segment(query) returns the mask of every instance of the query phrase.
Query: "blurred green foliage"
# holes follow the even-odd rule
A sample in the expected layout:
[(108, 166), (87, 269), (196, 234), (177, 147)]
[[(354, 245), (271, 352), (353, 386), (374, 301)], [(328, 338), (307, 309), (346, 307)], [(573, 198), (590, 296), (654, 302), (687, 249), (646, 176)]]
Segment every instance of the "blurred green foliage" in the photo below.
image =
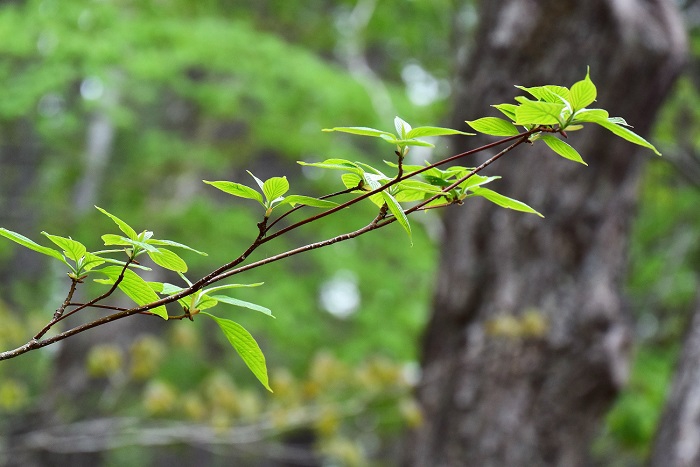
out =
[[(365, 2), (361, 7), (372, 14), (366, 27), (357, 21), (356, 3), (348, 1), (148, 1), (30, 0), (0, 5), (0, 80), (4, 90), (0, 105), (0, 145), (11, 168), (30, 150), (38, 157), (19, 182), (30, 198), (25, 210), (8, 217), (22, 225), (4, 224), (38, 241), (42, 229), (78, 239), (93, 250), (100, 247), (99, 235), (114, 227), (91, 206), (98, 203), (140, 230), (147, 229), (210, 253), (207, 259), (186, 254), (194, 278), (237, 256), (256, 235), (261, 213), (248, 203), (236, 201), (201, 183), (201, 179), (248, 181), (247, 168), (264, 178), (287, 175), (295, 193), (318, 195), (344, 188), (339, 178), (298, 167), (294, 161), (344, 157), (376, 163), (392, 157), (390, 148), (348, 137), (321, 134), (323, 127), (360, 124), (391, 130), (392, 122), (384, 116), (405, 115), (417, 124), (437, 124), (446, 107), (451, 57), (449, 41), (452, 1), (412, 2), (410, 8), (396, 8), (395, 2)], [(286, 409), (320, 408), (327, 414), (315, 421), (320, 452), (359, 465), (363, 450), (356, 439), (357, 425), (337, 407), (359, 400), (362, 414), (371, 413), (381, 433), (393, 432), (405, 421), (419, 419), (401, 372), (416, 359), (419, 332), (427, 314), (436, 252), (429, 235), (416, 224), (410, 256), (399, 226), (251, 272), (243, 281), (267, 283), (256, 291), (241, 290), (238, 296), (272, 308), (275, 322), (250, 311), (230, 311), (259, 340), (273, 371), (274, 400), (260, 394), (254, 380), (214, 327), (202, 320), (165, 323), (166, 336), (143, 335), (128, 349), (109, 342), (94, 348), (80, 364), (105, 392), (95, 399), (96, 413), (143, 415), (182, 419), (224, 428), (262, 414), (283, 419)], [(0, 285), (1, 344), (4, 350), (20, 344), (41, 327), (69, 286), (66, 277), (36, 262), (39, 275), (17, 274), (24, 281)], [(45, 389), (54, 352), (47, 349), (1, 365), (0, 412), (18, 414), (35, 406)], [(367, 205), (350, 214), (321, 222), (261, 249), (252, 260), (307, 242), (323, 239), (361, 226), (375, 211)], [(346, 317), (329, 313), (320, 293), (334, 282), (349, 289), (357, 302)], [(378, 85), (376, 90), (348, 66), (348, 54), (357, 52), (373, 67)], [(36, 258), (17, 257), (8, 241), (0, 244), (5, 275)], [(433, 93), (418, 106), (406, 96), (410, 79), (427, 81)], [(0, 209), (13, 211), (6, 193)], [(431, 154), (416, 152), (418, 163)], [(390, 100), (374, 99), (381, 90)], [(404, 74), (410, 64), (413, 78)]]

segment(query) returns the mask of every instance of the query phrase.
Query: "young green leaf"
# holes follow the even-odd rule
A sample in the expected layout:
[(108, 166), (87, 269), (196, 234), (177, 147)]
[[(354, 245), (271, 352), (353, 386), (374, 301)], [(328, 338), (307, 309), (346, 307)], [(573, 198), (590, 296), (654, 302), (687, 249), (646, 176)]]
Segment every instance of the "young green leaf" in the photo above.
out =
[(517, 105), (512, 104), (504, 103), (505, 104), (493, 105), (491, 106), (495, 108), (501, 112), (510, 119), (514, 121), (516, 118), (516, 113)]
[(336, 170), (343, 170), (361, 175), (365, 172), (355, 163), (347, 160), (341, 159), (328, 159), (324, 161), (319, 163), (309, 163), (301, 161), (298, 161), (298, 164), (304, 166), (316, 167), (320, 168)]
[(78, 260), (76, 264), (79, 273), (86, 273), (98, 266), (105, 263), (107, 260), (89, 252), (86, 252), (82, 258)]
[(544, 216), (526, 204), (517, 200), (505, 196), (487, 188), (479, 187), (475, 187), (471, 189), (473, 195), (482, 197), (502, 207), (528, 213), (533, 213), (543, 218)]
[(58, 251), (51, 248), (45, 247), (38, 244), (26, 237), (18, 233), (8, 230), (4, 228), (0, 228), (0, 235), (1, 235), (25, 247), (35, 251), (55, 258), (67, 264), (62, 254)]
[(390, 212), (392, 213), (399, 223), (404, 229), (409, 237), (411, 245), (413, 245), (412, 240), (412, 234), (410, 225), (408, 219), (401, 206), (395, 198), (391, 195), (385, 191), (382, 191), (381, 194), (384, 201), (387, 205)]
[[(119, 289), (140, 306), (146, 305), (158, 301), (159, 297), (149, 285), (143, 279), (130, 269), (126, 269), (122, 280), (118, 285)], [(108, 276), (108, 283), (114, 284), (121, 273), (123, 268), (116, 266), (110, 266), (96, 271)], [(160, 306), (149, 311), (159, 316), (166, 320), (169, 318), (165, 306)], [(103, 283), (106, 281), (98, 280), (96, 281)]]
[(466, 121), (467, 124), (476, 131), (489, 135), (498, 136), (514, 136), (520, 133), (518, 130), (512, 123), (500, 118), (492, 117), (486, 117), (471, 121)]
[(354, 173), (346, 173), (341, 175), (341, 179), (346, 188), (350, 189), (351, 188), (355, 188), (361, 185), (363, 189), (367, 189), (371, 190), (372, 189), (365, 185), (363, 178), (358, 175)]
[(199, 251), (188, 246), (180, 243), (168, 240), (150, 239), (145, 243), (152, 245), (158, 245), (169, 246), (173, 247), (180, 248), (196, 253), (203, 256), (208, 256), (206, 252)]
[(214, 295), (210, 296), (219, 302), (220, 302), (257, 311), (272, 317), (274, 318), (270, 309), (267, 308), (260, 305), (237, 299), (224, 295)]
[(272, 203), (285, 194), (289, 189), (289, 184), (286, 177), (273, 177), (265, 181), (262, 188), (268, 203)]
[(532, 101), (523, 98), (520, 106), (516, 108), (516, 125), (552, 125), (559, 124), (564, 104), (557, 104), (553, 103)]
[(434, 136), (461, 135), (465, 135), (472, 136), (475, 134), (448, 128), (437, 127), (427, 126), (417, 127), (412, 129), (406, 134), (405, 139), (410, 139), (422, 137)]
[(264, 205), (262, 195), (257, 191), (247, 186), (238, 183), (227, 181), (214, 181), (214, 182), (203, 180), (203, 182), (212, 186), (224, 192), (238, 197), (255, 200)]
[(153, 262), (166, 269), (182, 273), (187, 272), (188, 268), (184, 260), (175, 253), (169, 250), (161, 248), (156, 251), (148, 251), (147, 253)]
[(261, 190), (263, 189), (264, 182), (253, 174), (251, 171), (247, 170), (247, 172), (255, 181), (258, 185)]
[(571, 93), (571, 104), (575, 110), (583, 109), (594, 102), (597, 96), (597, 91), (596, 87), (590, 79), (589, 71), (587, 71), (586, 77), (582, 80), (575, 83), (571, 88), (570, 95)]
[(539, 101), (558, 104), (563, 103), (569, 105), (571, 99), (570, 92), (566, 87), (553, 85), (546, 85), (544, 86), (532, 87), (514, 86), (517, 88), (529, 93)]
[(205, 289), (204, 292), (210, 294), (215, 291), (230, 289), (235, 288), (249, 288), (256, 287), (260, 286), (264, 284), (264, 282), (258, 282), (260, 283), (242, 284), (230, 284), (218, 286), (213, 287)]
[(661, 153), (649, 142), (629, 129), (607, 120), (594, 120), (593, 122), (603, 127), (626, 140), (638, 145), (651, 149), (657, 155), (661, 156)]
[(358, 135), (376, 137), (380, 137), (383, 135), (387, 135), (391, 136), (392, 134), (388, 132), (371, 128), (365, 127), (335, 127), (330, 129), (324, 129), (321, 131), (328, 132), (341, 132)]
[(133, 240), (136, 240), (138, 236), (135, 230), (125, 222), (116, 216), (97, 206), (94, 206), (105, 215), (111, 218), (123, 233), (129, 238)]
[(394, 124), (397, 134), (400, 139), (408, 139), (407, 135), (412, 129), (411, 125), (406, 122), (402, 119), (400, 117), (396, 116), (394, 120)]
[(217, 323), (228, 340), (252, 372), (265, 388), (272, 392), (269, 383), (265, 358), (259, 346), (251, 334), (241, 326), (233, 321), (216, 317), (204, 311), (202, 314), (210, 317)]
[(72, 239), (49, 234), (43, 231), (41, 233), (63, 250), (66, 257), (76, 262), (86, 254), (86, 247), (81, 243)]
[(297, 204), (313, 207), (324, 208), (331, 208), (337, 206), (338, 204), (334, 202), (301, 195), (290, 195), (286, 197), (280, 203), (280, 205), (289, 204), (293, 207)]
[(586, 165), (588, 165), (581, 157), (579, 153), (575, 149), (565, 142), (554, 136), (545, 134), (543, 134), (538, 137), (545, 142), (549, 148), (564, 158)]
[(140, 241), (113, 234), (105, 234), (101, 236), (103, 241), (106, 246), (118, 245), (131, 246), (150, 252), (155, 252), (159, 250), (156, 247), (150, 244)]
[(607, 111), (603, 109), (582, 109), (575, 112), (573, 116), (572, 123), (589, 122), (594, 122), (598, 120), (603, 120), (607, 119), (609, 115)]

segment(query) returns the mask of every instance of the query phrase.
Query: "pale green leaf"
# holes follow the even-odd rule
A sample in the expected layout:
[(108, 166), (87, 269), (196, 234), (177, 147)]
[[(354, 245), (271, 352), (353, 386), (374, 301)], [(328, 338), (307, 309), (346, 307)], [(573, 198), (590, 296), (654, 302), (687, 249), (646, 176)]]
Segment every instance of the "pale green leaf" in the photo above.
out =
[(273, 177), (265, 181), (262, 188), (268, 203), (272, 203), (285, 194), (289, 189), (289, 184), (286, 177)]
[(337, 206), (338, 204), (334, 202), (301, 195), (288, 195), (279, 205), (288, 204), (292, 206), (299, 204), (312, 207), (325, 208), (331, 208)]
[(508, 197), (486, 188), (480, 187), (473, 187), (471, 190), (474, 195), (484, 198), (502, 207), (528, 213), (533, 213), (543, 218), (544, 216), (526, 204), (522, 202)]
[(260, 286), (264, 284), (264, 282), (258, 282), (260, 283), (242, 284), (230, 284), (212, 287), (204, 290), (205, 293), (211, 293), (217, 291), (236, 288), (249, 288), (256, 287)]
[(545, 142), (549, 148), (561, 156), (565, 158), (582, 164), (587, 165), (580, 155), (575, 149), (565, 142), (554, 136), (550, 135), (543, 134), (538, 137)]
[(571, 103), (575, 111), (576, 110), (583, 109), (594, 102), (597, 96), (597, 91), (596, 87), (590, 79), (589, 72), (587, 72), (586, 77), (582, 80), (575, 83), (571, 88), (570, 95), (571, 93)]
[(476, 131), (489, 135), (498, 136), (514, 136), (520, 133), (518, 130), (512, 123), (500, 118), (492, 117), (486, 117), (471, 121), (466, 121), (467, 124)]
[(0, 228), (0, 235), (1, 235), (23, 246), (32, 250), (55, 258), (67, 264), (62, 254), (57, 250), (39, 245), (30, 239), (20, 234), (4, 228)]
[(525, 100), (516, 108), (516, 120), (515, 124), (520, 125), (554, 125), (560, 122), (562, 111), (564, 108), (564, 104), (560, 104)]
[(391, 195), (385, 191), (382, 191), (381, 194), (384, 201), (387, 205), (390, 212), (392, 213), (399, 223), (404, 229), (409, 237), (410, 242), (412, 246), (412, 234), (410, 225), (407, 217), (403, 209), (396, 199)]
[(216, 317), (208, 313), (204, 312), (202, 314), (210, 317), (217, 323), (228, 340), (252, 372), (265, 388), (272, 392), (269, 382), (265, 357), (257, 343), (251, 334), (241, 326), (233, 321)]
[(49, 234), (43, 231), (41, 233), (51, 241), (62, 249), (66, 257), (76, 262), (84, 256), (87, 250), (85, 246), (81, 243), (72, 239), (64, 237)]
[(263, 181), (254, 175), (251, 171), (247, 170), (247, 172), (255, 181), (258, 185), (261, 190), (263, 189), (264, 183)]
[(411, 125), (406, 122), (402, 119), (400, 117), (396, 116), (394, 120), (394, 124), (397, 134), (400, 139), (408, 139), (407, 135), (412, 129)]
[(129, 238), (133, 240), (136, 240), (138, 236), (135, 230), (125, 222), (116, 216), (97, 206), (95, 206), (98, 210), (107, 216), (111, 218), (123, 233)]
[(363, 179), (358, 175), (354, 173), (346, 173), (341, 175), (341, 179), (346, 188), (355, 188), (364, 183)]
[(506, 116), (512, 120), (516, 120), (516, 113), (517, 105), (511, 104), (501, 104), (497, 105), (492, 105), (492, 107), (496, 108)]
[(661, 156), (661, 153), (648, 141), (627, 128), (624, 127), (606, 120), (601, 119), (593, 122), (607, 129), (616, 135), (621, 137), (626, 140), (638, 145), (651, 149), (657, 155)]
[(261, 194), (257, 191), (247, 186), (238, 183), (227, 181), (209, 181), (203, 180), (203, 182), (212, 186), (224, 192), (238, 197), (255, 200), (262, 204), (263, 204), (263, 199)]
[[(118, 285), (119, 289), (140, 306), (146, 305), (158, 301), (159, 297), (146, 281), (129, 269), (124, 270), (124, 277)], [(111, 284), (115, 283), (121, 273), (123, 268), (116, 266), (110, 266), (96, 271), (108, 276)], [(165, 306), (160, 306), (149, 311), (167, 320), (168, 316)]]
[(80, 273), (85, 273), (100, 265), (105, 263), (107, 260), (89, 252), (86, 252), (81, 259), (77, 260), (77, 267)]
[(150, 239), (146, 243), (153, 245), (158, 245), (169, 246), (173, 247), (180, 248), (196, 253), (203, 256), (208, 256), (206, 252), (199, 251), (188, 246), (174, 241), (167, 240)]
[(182, 273), (187, 272), (188, 268), (187, 265), (183, 259), (175, 253), (170, 250), (162, 248), (160, 248), (156, 251), (148, 251), (147, 253), (153, 262), (166, 269)]
[(426, 126), (413, 128), (406, 134), (405, 139), (409, 139), (423, 137), (433, 136), (462, 135), (467, 135), (472, 136), (475, 134), (448, 128)]
[(315, 167), (327, 169), (348, 171), (360, 175), (364, 172), (356, 163), (347, 160), (341, 159), (328, 159), (324, 161), (319, 163), (309, 163), (301, 161), (298, 161), (298, 164), (305, 166)]
[(148, 252), (154, 252), (158, 251), (158, 248), (150, 244), (136, 240), (113, 234), (105, 234), (101, 236), (105, 246), (119, 245), (136, 247), (140, 249), (144, 250)]
[(336, 127), (329, 129), (324, 129), (321, 131), (328, 132), (340, 132), (358, 135), (368, 136), (375, 137), (380, 137), (383, 135), (387, 135), (391, 136), (392, 134), (388, 132), (371, 128), (365, 127)]
[(607, 111), (603, 109), (583, 109), (575, 112), (573, 116), (572, 123), (587, 122), (594, 122), (598, 120), (603, 120), (607, 119), (609, 115)]
[(237, 299), (224, 295), (214, 295), (211, 297), (219, 302), (224, 303), (257, 311), (267, 315), (273, 317), (271, 310), (267, 308), (260, 305)]

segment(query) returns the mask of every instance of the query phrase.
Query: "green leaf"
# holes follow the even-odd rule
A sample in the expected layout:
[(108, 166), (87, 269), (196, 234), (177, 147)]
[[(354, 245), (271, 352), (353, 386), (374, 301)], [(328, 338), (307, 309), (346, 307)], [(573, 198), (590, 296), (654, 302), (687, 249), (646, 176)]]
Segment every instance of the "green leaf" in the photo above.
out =
[(467, 124), (475, 130), (488, 135), (499, 136), (514, 136), (519, 134), (518, 129), (512, 123), (500, 118), (492, 117), (486, 117), (471, 121), (466, 121)]
[(553, 103), (532, 101), (524, 99), (516, 110), (516, 120), (515, 124), (520, 125), (554, 125), (560, 123), (561, 114), (565, 104), (557, 104)]
[(597, 95), (597, 91), (596, 87), (590, 79), (589, 72), (588, 70), (585, 79), (577, 82), (571, 87), (571, 104), (575, 110), (583, 109), (595, 101)]
[(565, 142), (554, 136), (543, 134), (538, 137), (545, 142), (549, 148), (564, 158), (587, 165), (580, 155), (575, 149)]
[(212, 308), (218, 304), (218, 301), (214, 298), (204, 293), (200, 293), (193, 308), (195, 308), (201, 311), (202, 310)]
[(264, 182), (262, 189), (268, 203), (272, 203), (285, 194), (289, 189), (289, 184), (286, 177), (272, 177)]
[(147, 243), (117, 235), (113, 234), (105, 234), (101, 236), (103, 241), (106, 246), (116, 245), (120, 245), (136, 247), (140, 249), (144, 250), (148, 252), (155, 252), (159, 250), (156, 247)]
[(214, 182), (203, 180), (203, 182), (212, 186), (224, 192), (238, 197), (255, 200), (264, 206), (262, 195), (257, 191), (245, 185), (228, 181), (214, 181)]
[(616, 135), (621, 137), (626, 140), (638, 145), (651, 149), (657, 155), (661, 156), (661, 153), (648, 141), (627, 128), (611, 122), (606, 119), (604, 120), (594, 120), (593, 122), (607, 129)]
[(376, 137), (380, 137), (383, 135), (387, 135), (392, 136), (391, 133), (371, 128), (365, 127), (335, 127), (330, 129), (324, 129), (321, 131), (328, 132), (342, 132), (351, 134), (367, 136)]
[(258, 282), (260, 283), (242, 284), (230, 284), (212, 287), (204, 290), (205, 293), (211, 293), (215, 291), (236, 288), (249, 288), (256, 287), (260, 286), (264, 284), (264, 282)]
[[(159, 297), (151, 287), (143, 279), (130, 269), (126, 269), (122, 280), (118, 285), (119, 289), (135, 302), (137, 305), (142, 306), (158, 301)], [(114, 284), (120, 275), (123, 268), (116, 266), (110, 266), (96, 271), (104, 274), (109, 277), (110, 283)], [(166, 320), (169, 318), (165, 306), (160, 306), (149, 311), (159, 316)]]
[(466, 179), (466, 180), (458, 186), (464, 190), (483, 185), (489, 183), (494, 180), (500, 179), (500, 176), (492, 176), (488, 177), (475, 174)]
[(208, 256), (206, 252), (199, 251), (188, 246), (180, 243), (168, 240), (149, 239), (146, 243), (153, 245), (161, 245), (168, 246), (185, 249), (193, 252), (203, 256)]
[(72, 239), (49, 234), (43, 231), (41, 233), (63, 250), (66, 257), (76, 262), (86, 254), (86, 247), (81, 243)]
[(0, 228), (0, 235), (1, 235), (25, 247), (40, 253), (56, 258), (66, 264), (68, 264), (62, 254), (58, 251), (54, 249), (42, 246), (22, 235), (4, 228)]
[(219, 302), (240, 307), (246, 308), (260, 312), (269, 316), (273, 317), (271, 310), (267, 308), (260, 305), (237, 299), (224, 295), (214, 295), (211, 297)]
[(156, 251), (148, 251), (149, 257), (158, 265), (166, 269), (182, 273), (187, 272), (188, 268), (187, 265), (183, 259), (175, 253), (169, 250), (161, 248)]
[(381, 194), (384, 201), (387, 205), (390, 211), (394, 216), (407, 233), (412, 246), (412, 234), (410, 225), (408, 219), (401, 206), (395, 198), (391, 195), (385, 191), (382, 191)]
[(516, 118), (516, 113), (517, 105), (504, 103), (505, 104), (493, 105), (491, 106), (497, 109), (509, 118), (514, 121)]
[(397, 134), (400, 139), (408, 139), (407, 135), (412, 129), (411, 125), (406, 122), (402, 119), (400, 117), (396, 116), (394, 120), (394, 124)]
[(86, 252), (83, 257), (76, 262), (79, 273), (86, 273), (96, 267), (106, 262), (106, 259), (89, 252)]
[(261, 190), (263, 189), (264, 183), (263, 181), (254, 175), (251, 171), (247, 170), (247, 172), (255, 181), (258, 185)]
[(573, 116), (572, 123), (587, 122), (594, 122), (598, 120), (603, 120), (607, 119), (609, 115), (607, 111), (603, 109), (582, 109), (575, 112)]
[(412, 129), (406, 134), (405, 139), (409, 139), (421, 137), (435, 136), (458, 135), (456, 134), (473, 136), (475, 134), (448, 128), (425, 126), (421, 127), (417, 127)]
[(571, 99), (570, 92), (566, 87), (553, 85), (547, 85), (543, 86), (533, 87), (514, 86), (517, 88), (529, 93), (530, 94), (540, 101), (557, 104), (562, 103), (569, 105)]
[(289, 204), (292, 206), (299, 204), (312, 207), (325, 208), (331, 208), (336, 206), (339, 204), (334, 202), (301, 195), (288, 195), (279, 205)]
[(226, 337), (233, 347), (241, 357), (251, 371), (267, 390), (272, 391), (269, 385), (266, 363), (264, 355), (252, 335), (240, 325), (230, 320), (218, 318), (208, 313), (204, 312), (200, 314), (206, 315), (213, 319), (219, 326)]
[(543, 218), (544, 216), (523, 202), (510, 198), (489, 189), (481, 187), (473, 187), (471, 190), (474, 195), (484, 198), (502, 207), (528, 213), (534, 213)]
[(328, 159), (319, 163), (309, 163), (301, 161), (297, 163), (303, 166), (308, 166), (336, 170), (342, 170), (347, 171), (361, 175), (364, 173), (364, 170), (359, 167), (356, 163), (346, 160), (342, 159)]
[(358, 185), (362, 183), (364, 188), (370, 188), (364, 186), (364, 182), (363, 178), (358, 175), (354, 173), (346, 173), (341, 175), (341, 179), (346, 188), (354, 188), (358, 186)]
[(125, 222), (120, 219), (116, 216), (97, 206), (95, 206), (98, 210), (107, 216), (111, 218), (123, 233), (129, 238), (133, 240), (136, 240), (138, 236), (135, 230)]

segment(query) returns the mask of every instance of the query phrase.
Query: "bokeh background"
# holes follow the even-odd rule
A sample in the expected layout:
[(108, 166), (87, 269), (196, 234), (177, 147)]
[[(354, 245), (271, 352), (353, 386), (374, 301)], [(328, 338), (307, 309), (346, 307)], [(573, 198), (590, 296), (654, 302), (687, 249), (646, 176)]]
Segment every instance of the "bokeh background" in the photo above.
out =
[[(255, 236), (260, 214), (252, 203), (221, 195), (200, 180), (250, 181), (246, 168), (261, 178), (287, 175), (293, 192), (318, 196), (341, 188), (337, 174), (299, 167), (296, 162), (338, 157), (375, 163), (393, 156), (383, 145), (355, 137), (321, 133), (321, 128), (359, 125), (391, 130), (395, 114), (415, 125), (443, 124), (453, 106), (455, 68), (467, 54), (479, 20), (475, 1), (347, 1), (83, 1), (29, 0), (1, 2), (0, 16), (0, 225), (39, 241), (41, 230), (78, 239), (93, 249), (100, 248), (100, 235), (114, 230), (111, 222), (92, 207), (98, 204), (133, 225), (208, 252), (209, 257), (186, 256), (194, 279), (237, 256)], [(267, 358), (274, 394), (266, 393), (216, 329), (202, 320), (165, 323), (139, 316), (0, 364), (0, 462), (16, 465), (397, 465), (406, 429), (420, 425), (423, 417), (412, 392), (419, 376), (420, 334), (430, 314), (442, 229), (440, 216), (431, 214), (415, 216), (412, 248), (398, 225), (248, 273), (241, 281), (266, 283), (262, 288), (237, 290), (237, 297), (272, 308), (276, 320), (246, 310), (227, 311), (256, 337)], [(602, 465), (641, 465), (647, 455), (696, 295), (700, 257), (700, 163), (698, 159), (699, 8), (695, 1), (678, 2), (691, 39), (690, 63), (662, 110), (651, 138), (667, 157), (646, 163), (630, 245), (626, 290), (635, 327), (635, 348), (630, 382), (606, 416), (590, 455)], [(59, 266), (4, 240), (0, 245), (0, 350), (19, 346), (44, 325), (64, 296), (68, 281)], [(358, 228), (374, 215), (371, 205), (284, 236), (259, 253), (257, 258)], [(416, 163), (468, 149), (445, 137), (430, 151), (412, 151)], [(164, 273), (152, 273), (149, 280), (172, 280)], [(86, 284), (83, 297), (98, 289)]]

